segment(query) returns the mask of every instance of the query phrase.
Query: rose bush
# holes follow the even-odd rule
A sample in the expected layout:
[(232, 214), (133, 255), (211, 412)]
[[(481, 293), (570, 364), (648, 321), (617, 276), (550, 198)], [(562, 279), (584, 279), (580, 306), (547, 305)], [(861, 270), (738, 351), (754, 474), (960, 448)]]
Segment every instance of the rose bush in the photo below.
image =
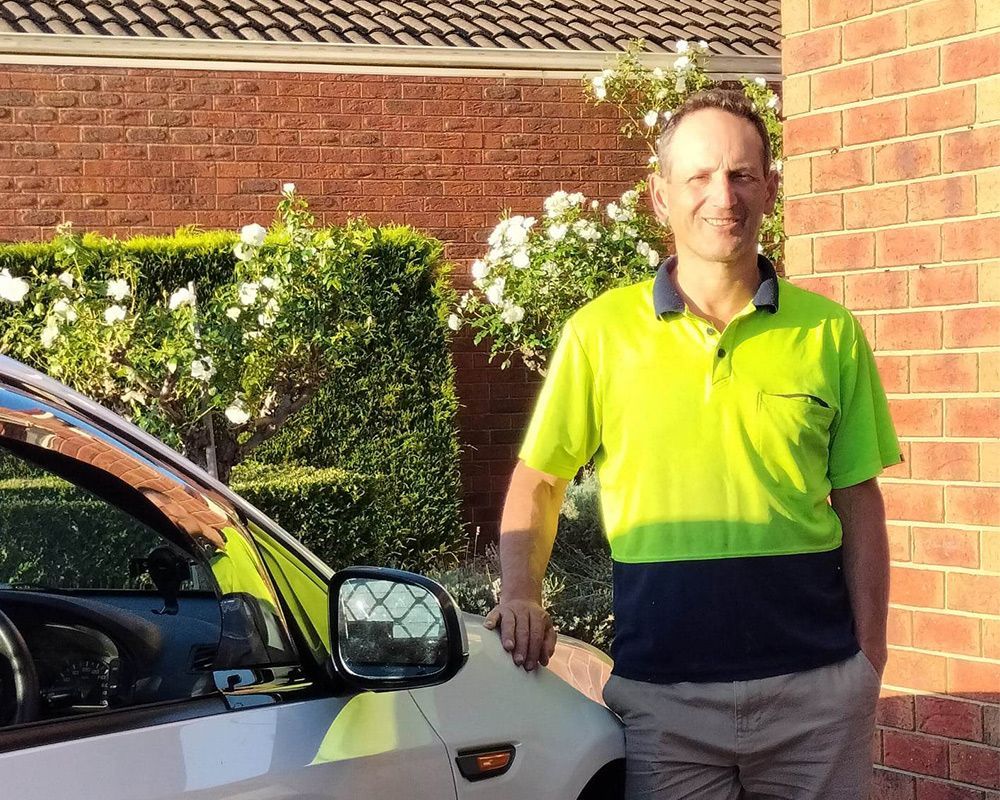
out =
[[(558, 191), (545, 200), (542, 219), (506, 213), (488, 237), (489, 250), (472, 265), (473, 288), (463, 294), (448, 322), (453, 330), (469, 327), (477, 344), (487, 339), (491, 357), (500, 359), (503, 368), (517, 355), (529, 368), (544, 374), (546, 360), (567, 318), (585, 303), (607, 289), (636, 282), (650, 276), (666, 253), (667, 234), (642, 202), (647, 187), (644, 179), (613, 202), (603, 205), (576, 192)], [(688, 96), (716, 85), (704, 69), (708, 43), (692, 44), (683, 40), (676, 43), (677, 54), (669, 69), (645, 67), (641, 59), (642, 42), (637, 42), (610, 67), (583, 83), (583, 90), (590, 103), (616, 105), (623, 120), (621, 131), (626, 137), (643, 139), (649, 147), (649, 168), (657, 169), (656, 140), (662, 125)], [(778, 98), (762, 78), (741, 80), (740, 85), (764, 119), (775, 158), (774, 169), (781, 171), (781, 129)], [(774, 213), (764, 220), (759, 249), (780, 265), (783, 234), (781, 191)]]
[(347, 332), (338, 322), (340, 272), (354, 250), (351, 228), (317, 228), (293, 184), (285, 184), (270, 231), (255, 223), (244, 226), (234, 247), (235, 279), (202, 296), (193, 281), (148, 302), (137, 299), (143, 279), (142, 264), (123, 247), (117, 249), (110, 275), (92, 275), (96, 252), (92, 239), (78, 234), (69, 224), (59, 227), (55, 241), (59, 274), (37, 270), (23, 278), (0, 272), (0, 298), (8, 303), (0, 336), (3, 351), (57, 378), (138, 422), (226, 481), (233, 467), (280, 429), (287, 419), (311, 400), (336, 363), (339, 346)]

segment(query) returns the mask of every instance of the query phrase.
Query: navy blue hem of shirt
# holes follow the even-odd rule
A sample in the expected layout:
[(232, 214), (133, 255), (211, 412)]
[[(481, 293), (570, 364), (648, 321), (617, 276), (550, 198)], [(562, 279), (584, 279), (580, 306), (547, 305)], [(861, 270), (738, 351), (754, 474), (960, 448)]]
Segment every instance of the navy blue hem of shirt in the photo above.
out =
[(615, 635), (612, 646), (614, 674), (636, 680), (659, 683), (748, 680), (801, 671), (841, 661), (859, 651), (841, 560), (841, 548), (829, 552), (689, 561), (613, 564)]

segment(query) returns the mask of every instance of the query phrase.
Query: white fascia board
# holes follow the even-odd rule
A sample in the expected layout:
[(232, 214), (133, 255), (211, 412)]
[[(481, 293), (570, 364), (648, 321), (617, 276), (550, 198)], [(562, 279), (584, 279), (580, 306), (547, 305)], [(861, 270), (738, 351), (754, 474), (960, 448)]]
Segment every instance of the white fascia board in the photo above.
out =
[[(137, 37), (9, 33), (0, 35), (0, 63), (63, 66), (98, 66), (308, 72), (420, 75), (461, 75), (466, 76), (580, 78), (595, 74), (608, 66), (615, 53), (602, 51), (546, 50), (427, 46), (363, 45), (328, 43), (295, 43)], [(710, 56), (707, 63), (710, 74), (717, 79), (762, 75), (772, 81), (781, 80), (780, 56)], [(677, 55), (668, 53), (643, 53), (640, 60), (650, 67), (670, 68)]]

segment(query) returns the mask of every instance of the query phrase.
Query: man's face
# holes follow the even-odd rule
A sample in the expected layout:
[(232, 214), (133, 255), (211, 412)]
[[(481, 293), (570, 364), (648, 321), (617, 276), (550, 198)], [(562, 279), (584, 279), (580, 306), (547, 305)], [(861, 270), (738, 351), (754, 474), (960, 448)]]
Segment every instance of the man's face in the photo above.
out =
[(653, 208), (660, 222), (669, 226), (673, 233), (678, 254), (689, 251), (707, 262), (732, 263), (757, 251), (758, 232), (764, 215), (773, 211), (777, 189), (777, 174), (772, 172), (765, 173), (760, 136), (751, 122), (717, 109), (701, 109), (684, 118), (675, 131), (668, 150), (668, 162), (661, 166), (666, 172), (650, 177), (650, 190)]

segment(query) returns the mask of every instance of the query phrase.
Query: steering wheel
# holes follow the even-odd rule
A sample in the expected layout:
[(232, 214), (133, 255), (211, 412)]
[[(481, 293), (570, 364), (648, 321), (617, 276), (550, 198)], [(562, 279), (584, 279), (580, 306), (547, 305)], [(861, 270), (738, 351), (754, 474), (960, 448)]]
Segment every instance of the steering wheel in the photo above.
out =
[[(0, 657), (4, 657), (8, 660), (13, 679), (15, 709), (8, 719), (0, 719), (0, 726), (30, 722), (37, 718), (39, 702), (39, 684), (34, 662), (23, 638), (8, 616), (0, 609)], [(0, 682), (0, 698), (5, 693), (4, 688)]]

